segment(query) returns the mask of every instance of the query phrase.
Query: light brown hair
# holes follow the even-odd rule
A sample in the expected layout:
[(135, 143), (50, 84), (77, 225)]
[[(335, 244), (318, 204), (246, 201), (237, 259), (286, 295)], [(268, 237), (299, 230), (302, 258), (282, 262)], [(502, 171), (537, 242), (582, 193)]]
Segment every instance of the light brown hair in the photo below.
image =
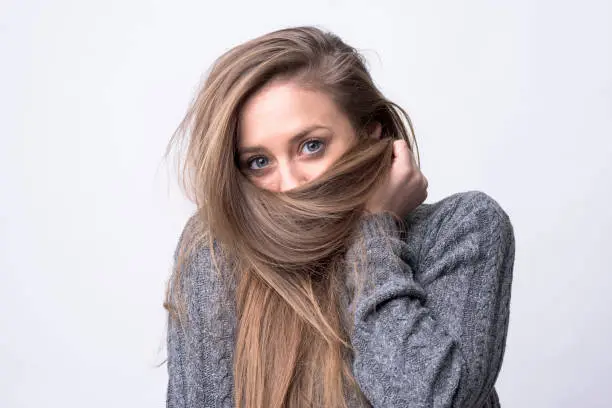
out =
[[(363, 397), (351, 372), (350, 317), (346, 317), (341, 300), (347, 269), (345, 258), (347, 248), (358, 237), (358, 223), (374, 186), (389, 173), (394, 139), (405, 139), (411, 148), (417, 146), (410, 118), (402, 108), (385, 98), (374, 84), (362, 55), (333, 34), (312, 25), (277, 30), (231, 48), (216, 60), (169, 144), (167, 154), (175, 147), (185, 147), (179, 166), (181, 184), (188, 197), (197, 205), (196, 225), (182, 241), (167, 292), (165, 306), (183, 325), (189, 319), (184, 307), (187, 290), (181, 280), (182, 266), (195, 248), (207, 244), (221, 278), (237, 282), (235, 292), (237, 327), (233, 369), (235, 407), (253, 408), (308, 407), (347, 407), (347, 393), (352, 390)], [(293, 82), (307, 89), (321, 91), (330, 97), (348, 118), (359, 138), (357, 143), (321, 176), (297, 188), (280, 193), (259, 189), (242, 174), (237, 165), (238, 114), (246, 99), (271, 80)], [(366, 137), (370, 125), (376, 122), (382, 124), (382, 136), (379, 141)], [(230, 267), (218, 268), (217, 255)]]

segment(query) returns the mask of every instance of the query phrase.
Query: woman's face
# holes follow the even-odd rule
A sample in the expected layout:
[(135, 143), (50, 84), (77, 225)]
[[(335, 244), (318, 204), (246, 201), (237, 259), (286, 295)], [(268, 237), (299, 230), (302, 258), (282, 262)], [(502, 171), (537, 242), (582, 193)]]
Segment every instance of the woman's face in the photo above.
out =
[(347, 117), (339, 111), (334, 102), (326, 95), (320, 92), (307, 90), (288, 82), (271, 82), (250, 97), (246, 102), (239, 116), (238, 154), (240, 169), (253, 183), (262, 188), (277, 192), (290, 190), (317, 177), (333, 164), (357, 140), (356, 135)]

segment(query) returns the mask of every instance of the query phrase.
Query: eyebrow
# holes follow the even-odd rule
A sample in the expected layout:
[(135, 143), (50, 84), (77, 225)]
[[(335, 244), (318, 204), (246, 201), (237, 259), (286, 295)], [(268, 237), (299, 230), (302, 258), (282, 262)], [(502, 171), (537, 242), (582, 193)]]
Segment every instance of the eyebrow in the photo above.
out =
[[(295, 144), (300, 139), (306, 135), (320, 128), (325, 129), (329, 129), (328, 127), (320, 125), (315, 124), (306, 127), (296, 134), (290, 139), (290, 144)], [(254, 146), (244, 147), (238, 149), (238, 155), (240, 156), (247, 153), (257, 152), (263, 150), (267, 150), (263, 146), (259, 145)]]

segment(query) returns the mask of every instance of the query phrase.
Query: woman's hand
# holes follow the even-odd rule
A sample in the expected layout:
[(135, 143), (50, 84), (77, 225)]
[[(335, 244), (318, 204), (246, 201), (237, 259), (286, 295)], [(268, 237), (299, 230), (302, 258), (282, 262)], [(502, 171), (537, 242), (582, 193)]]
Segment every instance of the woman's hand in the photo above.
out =
[(402, 139), (394, 141), (393, 146), (393, 161), (389, 176), (385, 182), (381, 182), (366, 205), (366, 211), (371, 213), (382, 212), (389, 212), (402, 219), (411, 211), (423, 203), (427, 196), (428, 181), (417, 165), (413, 155), (406, 141)]

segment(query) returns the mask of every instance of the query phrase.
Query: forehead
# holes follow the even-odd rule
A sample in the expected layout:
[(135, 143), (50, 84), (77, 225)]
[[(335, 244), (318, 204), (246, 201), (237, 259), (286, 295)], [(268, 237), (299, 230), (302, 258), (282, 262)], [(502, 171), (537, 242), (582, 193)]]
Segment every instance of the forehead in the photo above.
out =
[(305, 89), (295, 84), (288, 82), (267, 84), (248, 99), (239, 114), (240, 134), (240, 139), (257, 139), (268, 136), (290, 136), (298, 132), (304, 127), (314, 124), (332, 127), (340, 126), (343, 118), (333, 100), (327, 95), (319, 91)]

